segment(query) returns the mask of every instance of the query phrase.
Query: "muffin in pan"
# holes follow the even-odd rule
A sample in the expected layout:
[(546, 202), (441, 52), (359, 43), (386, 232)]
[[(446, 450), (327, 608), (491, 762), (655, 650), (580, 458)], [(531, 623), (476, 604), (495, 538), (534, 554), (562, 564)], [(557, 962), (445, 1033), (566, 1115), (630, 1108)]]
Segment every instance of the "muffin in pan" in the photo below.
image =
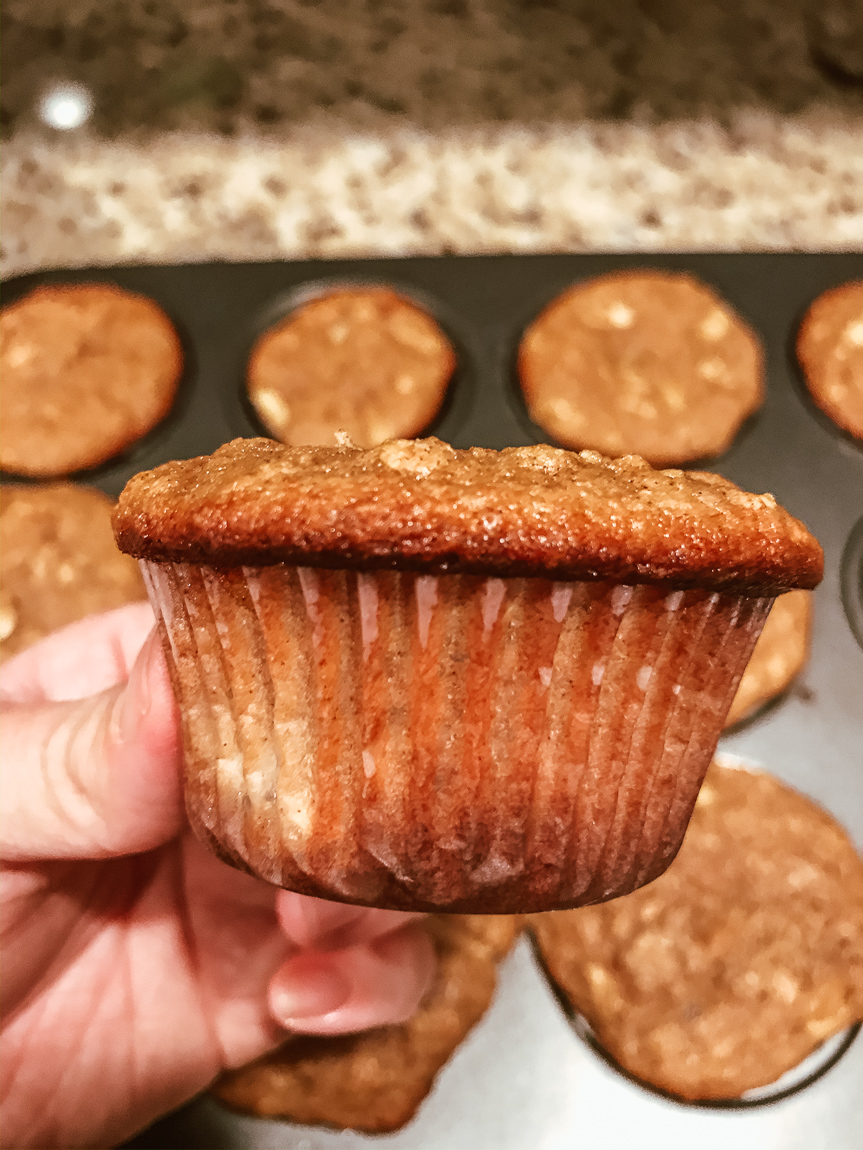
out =
[(598, 450), (612, 456), (637, 453), (653, 464), (667, 466), (717, 455), (728, 449), (743, 422), (763, 404), (763, 353), (757, 336), (731, 307), (707, 285), (687, 274), (640, 269), (606, 274), (575, 285), (551, 302), (525, 331), (518, 353), (518, 372), (531, 419), (565, 446)]
[(544, 447), (457, 451), (439, 441), (393, 441), (368, 451), (352, 447), (290, 449), (263, 439), (230, 443), (210, 457), (165, 465), (129, 481), (114, 522), (120, 547), (140, 559), (162, 627), (184, 725), (187, 806), (193, 825), (222, 857), (284, 887), (324, 897), (395, 909), (504, 913), (586, 904), (623, 894), (661, 874), (675, 854), (738, 682), (775, 594), (788, 586), (814, 586), (822, 574), (818, 542), (768, 495), (750, 495), (714, 475), (655, 471), (637, 457), (613, 461)]
[(666, 1092), (691, 1101), (735, 1100), (778, 1081), (826, 1041), (863, 1019), (863, 863), (842, 827), (814, 802), (765, 773), (715, 763), (708, 772), (680, 853), (668, 871), (649, 887), (607, 905), (536, 916), (530, 922), (545, 967), (566, 1001), (588, 1022), (598, 1043), (626, 1072)]
[(173, 406), (184, 363), (180, 340), (169, 317), (153, 300), (108, 284), (43, 285), (7, 307), (0, 313), (0, 370), (2, 374), (3, 425), (0, 440), (0, 463), (3, 469), (22, 476), (53, 477), (95, 467), (126, 449), (163, 419)]
[(805, 666), (809, 652), (813, 610), (811, 592), (798, 589), (779, 596), (772, 608), (744, 672), (725, 722), (726, 728), (735, 725), (751, 717), (765, 705), (785, 692)]
[(840, 428), (859, 440), (863, 440), (863, 280), (849, 282), (822, 294), (810, 306), (804, 318), (797, 336), (797, 354), (810, 395), (817, 406)]
[(432, 422), (442, 406), (457, 361), (451, 343), (432, 316), (415, 303), (385, 286), (359, 285), (331, 289), (303, 303), (259, 338), (250, 357), (247, 374), (248, 396), (266, 430), (288, 445), (336, 444), (338, 432), (346, 432), (357, 445), (373, 446), (391, 438), (417, 435)]
[(224, 1074), (213, 1087), (213, 1094), (231, 1108), (257, 1116), (378, 1133), (395, 1131), (409, 1122), (429, 1092), (440, 1069), (488, 1009), (494, 995), (498, 965), (511, 949), (522, 928), (517, 916), (478, 916), (440, 915), (425, 921), (436, 951), (437, 969), (431, 987), (415, 1015), (405, 1023), (378, 1028), (369, 1032), (337, 1037), (294, 1037), (279, 1049), (247, 1066)]
[(132, 559), (118, 551), (111, 528), (112, 501), (99, 490), (67, 483), (35, 486), (5, 484), (0, 487), (0, 661), (7, 659), (52, 632), (83, 617), (147, 598), (140, 571)]

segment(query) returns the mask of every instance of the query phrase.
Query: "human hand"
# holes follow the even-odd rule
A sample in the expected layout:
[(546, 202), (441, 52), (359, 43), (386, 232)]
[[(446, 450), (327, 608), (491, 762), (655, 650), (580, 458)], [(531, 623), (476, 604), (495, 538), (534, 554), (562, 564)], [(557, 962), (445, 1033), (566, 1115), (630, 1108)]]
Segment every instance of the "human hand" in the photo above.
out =
[(149, 605), (136, 604), (73, 624), (7, 662), (0, 673), (3, 739), (0, 778), (0, 910), (2, 1056), (0, 1075), (5, 1146), (107, 1146), (122, 1140), (203, 1089), (224, 1069), (243, 1064), (283, 1042), (287, 1030), (332, 1035), (405, 1019), (413, 1013), (432, 976), (433, 956), (427, 936), (410, 915), (331, 904), (279, 890), (221, 863), (195, 840), (184, 818), (176, 709)]

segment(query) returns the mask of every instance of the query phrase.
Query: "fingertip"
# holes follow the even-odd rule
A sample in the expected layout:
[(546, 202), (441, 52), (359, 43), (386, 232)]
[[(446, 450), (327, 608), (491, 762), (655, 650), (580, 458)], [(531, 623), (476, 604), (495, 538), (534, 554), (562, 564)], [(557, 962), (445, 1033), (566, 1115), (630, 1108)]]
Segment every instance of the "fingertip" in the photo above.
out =
[(365, 908), (332, 902), (280, 889), (276, 897), (276, 914), (282, 930), (291, 942), (304, 949), (332, 950), (339, 949), (338, 940), (367, 912)]
[(141, 734), (160, 743), (163, 754), (171, 754), (178, 762), (180, 755), (180, 727), (179, 710), (174, 693), (164, 649), (158, 630), (154, 629), (146, 642), (139, 658), (143, 660), (143, 671), (149, 703), (143, 717), (144, 729)]
[(183, 824), (183, 791), (180, 719), (158, 631), (153, 630), (140, 651), (125, 686), (117, 697), (108, 726), (108, 760), (112, 765), (115, 787), (109, 792), (121, 809), (116, 811), (117, 833), (128, 844), (135, 839), (135, 850), (149, 850), (176, 834)]
[(399, 930), (409, 923), (425, 917), (416, 913), (376, 909), (333, 902), (282, 890), (277, 894), (276, 911), (282, 929), (290, 941), (301, 948), (331, 951), (373, 940), (383, 935)]
[(397, 969), (404, 967), (412, 969), (415, 988), (422, 995), (430, 984), (436, 967), (436, 958), (433, 943), (427, 930), (417, 924), (383, 936), (370, 944), (372, 950), (384, 968)]
[(314, 1024), (315, 1020), (333, 1015), (346, 1004), (352, 993), (351, 980), (342, 969), (342, 963), (328, 955), (304, 953), (286, 961), (271, 981), (268, 993), (269, 1006), (274, 1018), (286, 1029), (295, 1029), (305, 1023)]
[(111, 723), (110, 734), (120, 748), (157, 748), (161, 754), (178, 750), (178, 714), (165, 659), (158, 633), (154, 629), (144, 643), (133, 665), (127, 682), (117, 698)]
[(403, 1023), (414, 1014), (431, 982), (435, 966), (434, 952), (427, 932), (418, 926), (409, 926), (371, 943), (361, 944), (334, 952), (311, 952), (295, 956), (284, 963), (271, 982), (269, 1004), (274, 1017), (284, 1028), (303, 1033), (329, 1035), (351, 1033), (379, 1026)]

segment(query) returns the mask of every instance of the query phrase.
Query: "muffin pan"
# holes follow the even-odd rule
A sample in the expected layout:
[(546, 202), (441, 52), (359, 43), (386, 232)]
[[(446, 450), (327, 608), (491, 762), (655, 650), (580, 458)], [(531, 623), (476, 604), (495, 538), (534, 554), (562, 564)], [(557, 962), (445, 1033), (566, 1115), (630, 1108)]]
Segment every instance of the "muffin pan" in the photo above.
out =
[(520, 342), (517, 365), (523, 394), (532, 420), (567, 447), (592, 449), (606, 455), (639, 455), (656, 467), (675, 467), (697, 458), (725, 453), (745, 420), (759, 409), (763, 400), (763, 355), (759, 338), (711, 287), (692, 276), (655, 269), (634, 269), (580, 281), (551, 302), (530, 325)]
[(339, 432), (346, 433), (357, 446), (374, 446), (388, 439), (411, 437), (435, 419), (442, 408), (456, 360), (452, 345), (429, 313), (387, 287), (332, 287), (291, 309), (283, 319), (265, 330), (253, 349), (247, 369), (247, 394), (258, 418), (280, 441), (291, 444), (335, 444)]
[[(614, 270), (643, 267), (690, 272), (718, 291), (759, 334), (766, 354), (766, 401), (720, 458), (702, 462), (750, 491), (770, 491), (814, 532), (825, 549), (825, 580), (815, 593), (814, 634), (809, 664), (780, 703), (723, 736), (720, 747), (777, 774), (833, 811), (863, 849), (863, 651), (854, 636), (863, 628), (862, 550), (863, 448), (826, 421), (809, 398), (794, 360), (795, 331), (806, 309), (821, 292), (863, 275), (863, 256), (852, 254), (808, 255), (789, 254), (667, 255), (663, 254), (456, 257), (64, 270), (24, 275), (4, 285), (7, 304), (44, 282), (108, 282), (149, 295), (166, 310), (180, 331), (187, 367), (178, 402), (168, 419), (121, 457), (78, 478), (116, 496), (133, 473), (169, 460), (207, 453), (233, 437), (263, 434), (245, 395), (246, 363), (257, 336), (302, 300), (338, 284), (387, 284), (431, 311), (456, 349), (458, 362), (442, 412), (427, 430), (459, 447), (542, 443), (547, 437), (528, 419), (515, 371), (516, 352), (523, 330), (548, 302), (572, 283)], [(386, 1140), (391, 1147), (444, 1149), (467, 1145), (505, 1150), (531, 1144), (547, 1147), (675, 1147), (727, 1145), (729, 1120), (738, 1123), (733, 1136), (750, 1147), (849, 1146), (863, 1127), (863, 1044), (851, 1032), (834, 1041), (812, 1073), (771, 1093), (775, 1105), (720, 1114), (663, 1100), (615, 1075), (575, 1040), (540, 983), (523, 943), (494, 1007), (465, 1050), (458, 1053), (415, 1122)], [(202, 1100), (134, 1141), (137, 1146), (335, 1147), (376, 1145), (376, 1139), (237, 1118)]]
[(861, 1025), (857, 1024), (825, 1041), (818, 1049), (772, 1084), (746, 1091), (737, 1099), (684, 1100), (636, 1077), (623, 1068), (605, 1048), (597, 1037), (589, 1022), (574, 1009), (548, 970), (535, 939), (531, 934), (529, 940), (535, 960), (543, 972), (561, 1009), (569, 1020), (575, 1032), (612, 1071), (641, 1090), (683, 1106), (722, 1111), (751, 1109), (787, 1099), (812, 1085), (837, 1063), (850, 1048), (859, 1035)]
[(82, 283), (74, 284), (45, 284), (2, 309), (1, 322), (4, 420), (0, 464), (37, 479), (53, 478), (95, 467), (114, 459), (156, 427), (173, 408), (184, 367), (180, 339), (165, 312), (146, 294), (126, 292), (112, 284)]
[[(835, 820), (767, 771), (755, 770), (735, 756), (720, 753), (709, 769), (678, 859), (668, 872), (629, 898), (559, 915), (530, 916), (527, 923), (536, 956), (561, 1007), (577, 1033), (615, 1070), (657, 1095), (685, 1105), (717, 1109), (743, 1109), (778, 1101), (811, 1084), (843, 1055), (860, 1030), (861, 987), (845, 963), (863, 941), (863, 863)], [(847, 1025), (818, 1042), (822, 1019), (842, 1016)], [(731, 1042), (724, 1056), (714, 1050)], [(682, 933), (670, 937), (673, 923)]]

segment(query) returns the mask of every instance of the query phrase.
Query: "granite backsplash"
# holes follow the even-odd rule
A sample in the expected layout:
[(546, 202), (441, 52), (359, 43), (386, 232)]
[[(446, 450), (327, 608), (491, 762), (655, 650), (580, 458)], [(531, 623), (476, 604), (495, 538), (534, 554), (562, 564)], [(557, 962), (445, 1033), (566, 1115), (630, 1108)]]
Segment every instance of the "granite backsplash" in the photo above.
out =
[[(3, 274), (49, 265), (358, 254), (566, 250), (863, 249), (863, 2), (856, 0), (568, 0), (160, 0), (6, 0), (3, 11)], [(49, 129), (38, 118), (39, 100), (57, 83), (81, 83), (94, 97), (90, 122), (67, 133)]]

